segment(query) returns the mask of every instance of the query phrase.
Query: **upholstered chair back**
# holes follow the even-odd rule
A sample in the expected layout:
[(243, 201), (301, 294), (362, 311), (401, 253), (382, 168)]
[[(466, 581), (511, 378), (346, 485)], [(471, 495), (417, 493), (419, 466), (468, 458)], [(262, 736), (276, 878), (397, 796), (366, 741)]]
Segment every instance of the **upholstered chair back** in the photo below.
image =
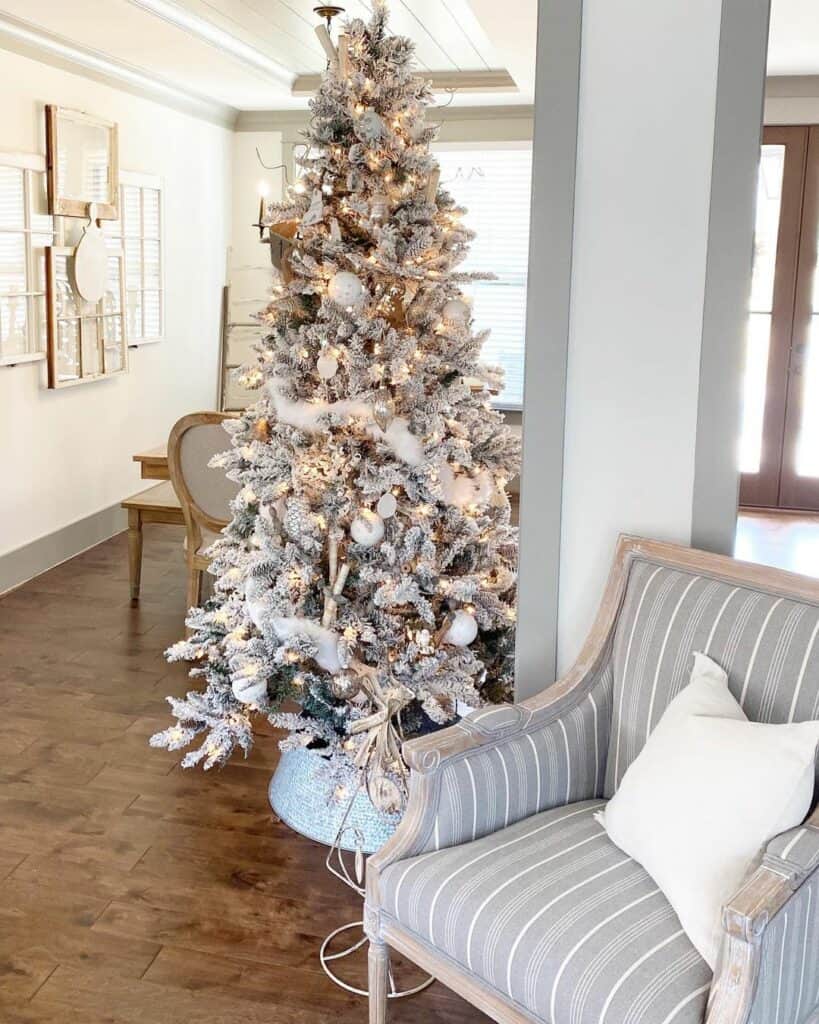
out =
[(209, 467), (210, 458), (230, 447), (230, 440), (222, 424), (231, 415), (219, 412), (200, 412), (187, 415), (176, 423), (169, 438), (168, 450), (170, 475), (183, 507), (190, 531), (219, 531), (230, 519), (229, 504), (239, 490), (237, 484), (227, 478), (223, 469)]
[(705, 652), (727, 671), (731, 689), (751, 721), (781, 723), (819, 719), (819, 602), (808, 597), (793, 597), (799, 578), (795, 577), (795, 589), (774, 591), (693, 571), (684, 571), (638, 557), (632, 561), (623, 601), (615, 628), (611, 652), (612, 686), (612, 717), (604, 793), (611, 797), (672, 699), (688, 683), (694, 651)]

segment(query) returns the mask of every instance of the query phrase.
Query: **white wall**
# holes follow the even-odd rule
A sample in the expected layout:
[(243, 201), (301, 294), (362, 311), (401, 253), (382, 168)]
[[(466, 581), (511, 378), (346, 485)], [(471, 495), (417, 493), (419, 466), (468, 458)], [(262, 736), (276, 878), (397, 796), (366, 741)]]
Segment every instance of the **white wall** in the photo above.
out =
[(162, 342), (130, 351), (130, 371), (126, 376), (58, 391), (45, 390), (45, 365), (33, 364), (0, 370), (0, 556), (118, 502), (141, 487), (133, 452), (163, 443), (173, 422), (184, 413), (215, 406), (220, 308), (230, 224), (231, 132), (137, 97), (17, 55), (0, 50), (0, 79), (3, 85), (0, 149), (43, 153), (43, 103), (50, 102), (83, 109), (120, 123), (120, 165), (125, 169), (159, 174), (164, 180), (166, 337)]
[(720, 0), (656, 0), (648, 5), (643, 0), (585, 0), (583, 18), (571, 319), (567, 389), (559, 626), (559, 661), (562, 669), (573, 660), (596, 612), (618, 533), (626, 531), (686, 543), (690, 541), (700, 359), (720, 18)]
[[(264, 167), (257, 156), (257, 148), (265, 165), (273, 169), (284, 162), (282, 133), (278, 131), (235, 132), (233, 140), (231, 265), (235, 267), (246, 266), (271, 266), (266, 248), (259, 243), (258, 230), (252, 227), (259, 215), (259, 199), (263, 189), (269, 201), (278, 200), (282, 197), (283, 170), (269, 170)], [(288, 167), (288, 175), (293, 173)]]
[[(249, 315), (263, 308), (272, 283), (272, 271), (268, 246), (260, 243), (258, 229), (251, 226), (258, 221), (260, 197), (264, 191), (267, 201), (281, 200), (283, 193), (284, 175), (281, 169), (272, 170), (264, 168), (257, 155), (257, 149), (267, 168), (276, 168), (286, 160), (280, 131), (243, 131), (233, 134), (232, 208), (232, 232), (228, 272), (231, 300), (231, 319), (235, 322), (246, 321)], [(288, 167), (288, 174), (292, 175), (292, 168)]]

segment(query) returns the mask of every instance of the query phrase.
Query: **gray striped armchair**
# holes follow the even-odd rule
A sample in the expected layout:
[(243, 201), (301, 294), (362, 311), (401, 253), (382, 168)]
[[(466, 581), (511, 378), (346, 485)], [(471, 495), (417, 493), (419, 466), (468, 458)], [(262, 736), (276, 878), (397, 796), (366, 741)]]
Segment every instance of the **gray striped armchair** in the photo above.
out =
[(592, 815), (610, 798), (670, 701), (688, 682), (692, 651), (705, 651), (728, 670), (731, 688), (752, 721), (781, 722), (819, 719), (819, 581), (673, 545), (622, 537), (600, 611), (579, 659), (564, 679), (522, 704), (482, 710), (448, 730), (407, 743), (404, 753), (412, 769), (408, 810), (395, 836), (368, 862), (365, 925), (370, 942), (370, 1023), (386, 1021), (389, 946), (408, 957), (498, 1022), (562, 1024), (803, 1024), (819, 1021), (819, 810), (801, 827), (774, 840), (742, 888), (724, 909), (722, 953), (714, 975), (688, 940), (672, 908), (646, 871), (611, 843)]

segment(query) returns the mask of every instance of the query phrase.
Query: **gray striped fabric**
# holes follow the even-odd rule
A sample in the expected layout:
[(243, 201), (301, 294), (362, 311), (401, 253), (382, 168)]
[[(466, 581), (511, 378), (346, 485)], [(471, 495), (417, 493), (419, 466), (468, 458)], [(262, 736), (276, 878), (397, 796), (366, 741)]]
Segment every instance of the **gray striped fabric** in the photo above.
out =
[(731, 585), (712, 578), (674, 570), (638, 560), (632, 566), (625, 599), (615, 632), (613, 658), (613, 716), (604, 795), (612, 795), (671, 700), (688, 683), (694, 650), (708, 654), (728, 672), (730, 688), (752, 721), (779, 723), (819, 718), (819, 607)]
[(795, 888), (809, 875), (819, 868), (819, 828), (812, 825), (805, 825), (799, 828), (793, 829), (776, 838), (768, 845), (765, 855), (765, 863), (774, 870), (790, 877)]
[(519, 1006), (536, 1020), (565, 1024), (702, 1024), (712, 973), (686, 937), (673, 910), (645, 870), (614, 846), (592, 816), (605, 802), (594, 800), (545, 811), (479, 840), (393, 864), (382, 875), (383, 911)]
[[(441, 793), (434, 827), (423, 849), (435, 850), (476, 839), (546, 809), (598, 796), (603, 788), (611, 715), (612, 676), (611, 665), (608, 661), (578, 696), (575, 704), (557, 714), (552, 711), (536, 712), (524, 729), (444, 764), (441, 773)], [(467, 731), (487, 731), (503, 726), (510, 710), (503, 707), (477, 713), (462, 724)]]
[(752, 1008), (749, 1024), (807, 1024), (819, 1010), (819, 874), (814, 873), (769, 924), (763, 936), (762, 962), (758, 986)]

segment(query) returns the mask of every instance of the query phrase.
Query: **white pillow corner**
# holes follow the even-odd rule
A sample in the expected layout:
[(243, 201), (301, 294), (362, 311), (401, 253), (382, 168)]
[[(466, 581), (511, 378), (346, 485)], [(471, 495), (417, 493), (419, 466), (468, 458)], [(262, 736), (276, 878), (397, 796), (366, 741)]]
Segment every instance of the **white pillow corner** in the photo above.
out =
[[(647, 870), (675, 910), (689, 939), (713, 971), (720, 948), (722, 906), (735, 894), (771, 838), (802, 823), (812, 804), (819, 722), (773, 725), (750, 722), (729, 689), (727, 673), (705, 653), (695, 651), (690, 683), (671, 701), (641, 751), (626, 772), (615, 795), (595, 817), (613, 842)], [(765, 761), (765, 772), (759, 772), (760, 757)]]

